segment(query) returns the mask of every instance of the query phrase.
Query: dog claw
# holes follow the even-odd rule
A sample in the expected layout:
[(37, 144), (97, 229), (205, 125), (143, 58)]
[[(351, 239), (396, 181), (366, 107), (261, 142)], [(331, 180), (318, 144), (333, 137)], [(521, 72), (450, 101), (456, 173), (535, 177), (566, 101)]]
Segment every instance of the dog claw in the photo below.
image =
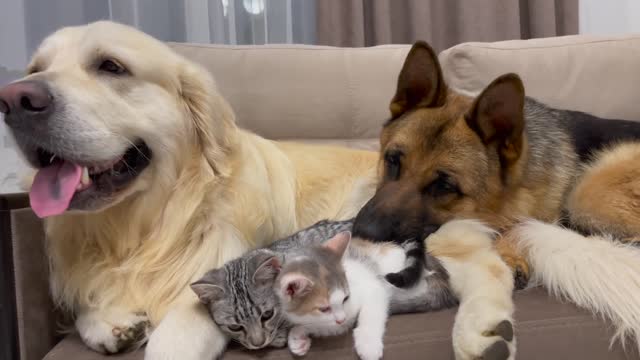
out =
[(498, 336), (502, 337), (505, 341), (510, 342), (513, 340), (514, 334), (513, 326), (511, 322), (507, 320), (503, 320), (491, 331), (489, 331), (483, 334), (485, 336)]
[(520, 266), (516, 266), (514, 274), (514, 286), (516, 290), (520, 290), (526, 288), (526, 285), (527, 287), (529, 281), (529, 277), (527, 273)]
[(133, 326), (125, 328), (116, 327), (112, 329), (113, 335), (118, 338), (117, 343), (118, 352), (123, 352), (128, 351), (138, 346), (144, 342), (148, 335), (148, 331), (150, 327), (150, 322), (147, 320), (145, 320), (137, 323)]
[(505, 360), (509, 359), (510, 353), (507, 343), (503, 340), (499, 340), (494, 343), (486, 349), (484, 351), (481, 356), (478, 360)]

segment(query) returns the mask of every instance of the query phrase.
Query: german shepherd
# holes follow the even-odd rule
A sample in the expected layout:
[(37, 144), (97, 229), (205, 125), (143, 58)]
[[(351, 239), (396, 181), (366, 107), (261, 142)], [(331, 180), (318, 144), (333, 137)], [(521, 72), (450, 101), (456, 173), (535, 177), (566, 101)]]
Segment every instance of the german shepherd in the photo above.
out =
[[(640, 249), (623, 245), (640, 239), (640, 123), (630, 121), (602, 119), (581, 112), (553, 109), (525, 96), (524, 85), (516, 73), (503, 75), (494, 80), (475, 99), (447, 88), (435, 51), (425, 42), (417, 42), (409, 52), (398, 78), (397, 89), (390, 105), (391, 116), (381, 132), (377, 192), (357, 215), (353, 230), (354, 235), (373, 240), (424, 238), (452, 219), (479, 219), (500, 232), (494, 246), (513, 271), (516, 287), (525, 287), (531, 275), (535, 283), (546, 285), (550, 292), (613, 321), (618, 339), (632, 336), (640, 345)], [(444, 262), (452, 277), (451, 281), (454, 292), (461, 293), (453, 278), (467, 265), (469, 277), (484, 268), (493, 268), (497, 263), (472, 259), (475, 250), (462, 240), (447, 239), (449, 249), (443, 252), (441, 245), (430, 239), (434, 236), (426, 238), (426, 250)], [(507, 343), (495, 342), (482, 356), (495, 352), (503, 359), (515, 354), (511, 336), (505, 336)], [(478, 283), (471, 290), (481, 297), (499, 288), (486, 286), (490, 277), (476, 279)], [(510, 318), (506, 316), (505, 321), (488, 326), (511, 328)], [(451, 268), (448, 259), (454, 259), (464, 267)], [(574, 231), (550, 224), (560, 220)], [(501, 291), (511, 291), (513, 284), (503, 284)], [(486, 313), (487, 306), (483, 305), (474, 312)], [(461, 299), (459, 318), (465, 304)]]
[[(572, 227), (586, 233), (608, 233), (622, 239), (634, 239), (640, 232), (640, 142), (640, 122), (603, 119), (581, 112), (553, 109), (525, 96), (524, 86), (517, 74), (502, 75), (489, 84), (475, 99), (455, 92), (447, 87), (435, 52), (425, 42), (417, 42), (407, 57), (398, 79), (397, 91), (390, 104), (391, 116), (382, 130), (378, 191), (359, 214), (354, 231), (372, 239), (397, 238), (396, 234), (417, 226), (433, 229), (454, 218), (477, 218), (498, 229), (504, 229), (518, 219), (532, 218), (548, 222), (563, 220)], [(522, 277), (527, 275), (527, 264), (514, 264)], [(518, 254), (506, 254), (522, 259)]]

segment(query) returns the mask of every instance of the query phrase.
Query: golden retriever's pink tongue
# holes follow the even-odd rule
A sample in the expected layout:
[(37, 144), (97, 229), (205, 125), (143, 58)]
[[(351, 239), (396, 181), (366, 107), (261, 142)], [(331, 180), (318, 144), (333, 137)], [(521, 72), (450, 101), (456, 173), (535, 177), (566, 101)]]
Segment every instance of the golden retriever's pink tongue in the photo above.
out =
[(65, 161), (63, 162), (55, 163), (39, 170), (36, 175), (29, 194), (31, 207), (38, 217), (42, 218), (63, 213), (68, 207), (73, 196), (80, 181), (82, 173), (82, 168), (78, 165)]

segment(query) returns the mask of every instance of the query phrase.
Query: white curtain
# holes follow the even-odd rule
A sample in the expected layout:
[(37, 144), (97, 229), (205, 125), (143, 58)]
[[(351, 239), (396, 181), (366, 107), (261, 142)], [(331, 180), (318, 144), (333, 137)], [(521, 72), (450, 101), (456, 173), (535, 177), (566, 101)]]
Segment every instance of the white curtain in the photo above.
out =
[[(109, 19), (134, 26), (164, 41), (233, 44), (298, 43), (315, 44), (316, 26), (315, 22), (316, 0), (0, 0), (0, 86), (21, 76), (30, 56), (45, 36), (61, 27), (82, 24), (102, 19)], [(20, 175), (27, 168), (17, 155), (0, 114), (0, 193), (19, 192)]]
[(315, 42), (315, 0), (1, 0), (0, 13), (0, 65), (10, 70), (20, 70), (25, 64), (29, 56), (45, 36), (60, 27), (81, 24), (101, 19), (110, 19), (134, 26), (164, 41), (236, 44), (303, 43), (311, 44)]

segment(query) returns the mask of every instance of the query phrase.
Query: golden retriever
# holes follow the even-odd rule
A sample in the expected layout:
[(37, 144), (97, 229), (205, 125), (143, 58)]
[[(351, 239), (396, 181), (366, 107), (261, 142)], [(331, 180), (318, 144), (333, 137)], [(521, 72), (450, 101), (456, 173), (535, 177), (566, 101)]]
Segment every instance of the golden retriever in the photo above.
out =
[(249, 250), (324, 218), (351, 218), (375, 192), (377, 153), (270, 141), (236, 127), (232, 109), (219, 94), (211, 76), (204, 69), (174, 53), (165, 44), (127, 26), (105, 21), (82, 26), (63, 28), (45, 39), (30, 63), (26, 77), (2, 89), (0, 108), (25, 157), (38, 170), (31, 191), (32, 208), (45, 219), (53, 296), (57, 304), (75, 314), (75, 325), (86, 345), (99, 352), (115, 353), (143, 343), (151, 332), (145, 356), (155, 359), (208, 359), (220, 354), (226, 343), (188, 286), (205, 272)]

